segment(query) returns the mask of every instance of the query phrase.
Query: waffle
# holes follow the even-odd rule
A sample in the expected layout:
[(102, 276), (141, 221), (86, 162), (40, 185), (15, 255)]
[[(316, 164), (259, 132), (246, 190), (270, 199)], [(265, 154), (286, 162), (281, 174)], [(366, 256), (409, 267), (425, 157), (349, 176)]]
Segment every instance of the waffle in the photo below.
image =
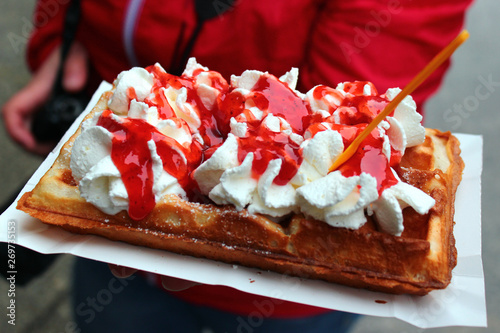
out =
[[(105, 214), (82, 198), (69, 166), (72, 145), (80, 129), (66, 142), (54, 164), (31, 192), (25, 193), (18, 203), (18, 208), (48, 224), (59, 226), (73, 233), (98, 235), (113, 240), (241, 265), (262, 269), (299, 277), (324, 280), (353, 287), (398, 294), (426, 295), (431, 290), (445, 288), (450, 282), (452, 269), (456, 264), (456, 252), (453, 232), (454, 198), (463, 170), (458, 140), (449, 133), (426, 129), (426, 140), (420, 145), (408, 149), (396, 171), (402, 180), (424, 191), (436, 200), (435, 206), (425, 215), (418, 214), (410, 207), (404, 209), (404, 233), (399, 237), (378, 231), (372, 218), (358, 230), (332, 227), (323, 222), (305, 218), (302, 214), (295, 214), (278, 224), (264, 216), (236, 210), (232, 207), (188, 202), (174, 195), (164, 196), (145, 219), (138, 221), (132, 220), (125, 211), (112, 216)], [(105, 93), (91, 113), (104, 109), (111, 93)]]

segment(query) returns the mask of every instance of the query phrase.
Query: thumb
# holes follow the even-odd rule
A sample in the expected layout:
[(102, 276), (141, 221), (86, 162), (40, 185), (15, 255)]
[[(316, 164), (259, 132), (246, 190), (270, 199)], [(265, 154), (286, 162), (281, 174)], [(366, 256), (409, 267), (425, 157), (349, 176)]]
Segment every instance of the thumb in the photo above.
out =
[(115, 277), (122, 278), (126, 278), (134, 274), (134, 273), (138, 271), (135, 269), (123, 266), (121, 266), (113, 264), (108, 264), (108, 266), (111, 272)]
[(182, 291), (190, 288), (197, 285), (200, 285), (200, 283), (195, 282), (187, 280), (165, 276), (161, 276), (161, 279), (163, 288), (169, 291)]
[(69, 51), (66, 61), (64, 65), (63, 82), (63, 86), (66, 91), (71, 92), (78, 92), (82, 90), (85, 86), (87, 82), (88, 76), (89, 65), (88, 64), (88, 55), (86, 50), (82, 44), (76, 41), (75, 41)]

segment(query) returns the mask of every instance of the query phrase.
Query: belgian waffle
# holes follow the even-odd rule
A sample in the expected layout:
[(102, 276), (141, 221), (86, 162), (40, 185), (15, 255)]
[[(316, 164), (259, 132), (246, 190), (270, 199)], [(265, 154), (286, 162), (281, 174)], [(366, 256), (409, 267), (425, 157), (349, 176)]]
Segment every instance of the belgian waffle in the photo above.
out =
[[(190, 202), (173, 195), (164, 196), (145, 219), (138, 221), (131, 219), (125, 211), (112, 216), (104, 213), (82, 198), (69, 166), (72, 146), (79, 130), (64, 144), (56, 161), (32, 191), (25, 194), (19, 201), (17, 207), (45, 223), (59, 226), (71, 232), (104, 236), (113, 240), (241, 265), (307, 278), (320, 279), (349, 286), (390, 293), (424, 295), (432, 290), (445, 288), (450, 282), (452, 269), (456, 264), (456, 252), (453, 234), (453, 223), (455, 193), (461, 178), (463, 168), (458, 141), (453, 135), (427, 128), (425, 142), (407, 150), (396, 170), (401, 180), (421, 189), (436, 200), (435, 206), (425, 215), (418, 214), (410, 207), (404, 209), (404, 233), (399, 237), (378, 231), (372, 218), (358, 230), (332, 227), (323, 222), (305, 218), (302, 214), (295, 214), (278, 224), (264, 216), (237, 210), (230, 206), (220, 206)], [(111, 93), (105, 93), (89, 116), (106, 108)]]

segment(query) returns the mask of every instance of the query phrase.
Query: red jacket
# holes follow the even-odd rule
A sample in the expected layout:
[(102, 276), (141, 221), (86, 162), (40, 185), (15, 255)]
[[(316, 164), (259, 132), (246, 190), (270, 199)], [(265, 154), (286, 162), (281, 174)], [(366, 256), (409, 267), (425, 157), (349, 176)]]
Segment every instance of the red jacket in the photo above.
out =
[[(472, 0), (236, 0), (234, 5), (228, 9), (221, 0), (214, 2), (220, 15), (204, 23), (189, 55), (196, 57), (199, 63), (221, 73), (228, 79), (231, 74), (239, 74), (246, 69), (257, 69), (281, 76), (293, 66), (299, 68), (299, 88), (303, 93), (318, 83), (333, 86), (342, 81), (369, 80), (382, 92), (391, 87), (404, 87), (420, 69), (461, 31), (464, 19), (464, 13)], [(119, 72), (136, 65), (144, 67), (159, 62), (168, 71), (185, 64), (180, 59), (194, 33), (198, 21), (193, 0), (162, 1), (158, 0), (84, 0), (82, 4), (82, 19), (77, 38), (88, 50), (96, 83), (103, 79), (112, 82)], [(28, 59), (31, 69), (36, 70), (59, 42), (67, 0), (39, 0), (34, 17), (35, 28), (28, 46)], [(176, 295), (192, 301), (242, 313), (255, 311), (255, 304), (263, 299), (224, 288), (200, 286)], [(439, 68), (413, 95), (421, 112), (422, 105), (438, 88), (449, 63)], [(274, 309), (273, 316), (292, 316), (319, 313), (325, 310), (279, 302)]]

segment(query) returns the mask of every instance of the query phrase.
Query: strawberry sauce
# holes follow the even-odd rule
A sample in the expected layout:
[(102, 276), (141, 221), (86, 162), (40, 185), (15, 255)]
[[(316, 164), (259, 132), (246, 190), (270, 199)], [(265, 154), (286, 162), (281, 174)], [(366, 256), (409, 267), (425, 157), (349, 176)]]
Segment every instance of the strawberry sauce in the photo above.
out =
[[(141, 220), (149, 214), (155, 205), (155, 197), (153, 191), (153, 162), (148, 142), (153, 141), (156, 146), (156, 151), (163, 161), (163, 169), (178, 180), (187, 193), (193, 193), (197, 186), (190, 174), (221, 145), (230, 131), (230, 119), (242, 115), (247, 125), (247, 135), (239, 139), (238, 161), (242, 162), (249, 153), (253, 153), (252, 176), (257, 179), (265, 172), (271, 160), (280, 159), (282, 163), (280, 171), (273, 182), (277, 185), (287, 185), (296, 173), (302, 162), (301, 147), (290, 138), (289, 127), (294, 134), (303, 135), (306, 131), (313, 136), (320, 131), (331, 129), (340, 133), (346, 148), (388, 102), (386, 98), (377, 94), (375, 87), (370, 83), (371, 93), (367, 96), (363, 95), (365, 82), (344, 83), (344, 91), (349, 92), (346, 96), (337, 90), (324, 86), (317, 87), (313, 96), (330, 104), (330, 116), (324, 119), (321, 115), (312, 113), (310, 106), (299, 97), (287, 84), (268, 74), (262, 75), (247, 95), (235, 90), (216, 72), (196, 70), (191, 77), (170, 75), (157, 66), (145, 68), (155, 77), (152, 92), (143, 102), (157, 107), (160, 119), (178, 118), (177, 109), (167, 98), (166, 92), (169, 88), (186, 91), (186, 101), (197, 115), (201, 124), (197, 130), (204, 143), (193, 139), (189, 147), (183, 146), (173, 139), (164, 135), (144, 120), (115, 117), (110, 110), (104, 111), (97, 123), (113, 134), (111, 158), (120, 172), (129, 196), (129, 216), (135, 220)], [(368, 173), (376, 178), (379, 195), (385, 189), (397, 183), (383, 150), (383, 139), (376, 129), (360, 146), (354, 156), (338, 169), (347, 177)], [(206, 107), (199, 95), (196, 77), (203, 73), (208, 76), (211, 86), (220, 92), (214, 105)], [(276, 132), (265, 125), (264, 120), (270, 113), (280, 118), (280, 131)], [(246, 105), (259, 107), (263, 114), (258, 120)], [(127, 92), (129, 99), (136, 98), (135, 90), (131, 87)], [(391, 153), (395, 161), (399, 161), (400, 155), (392, 149)]]
[[(193, 106), (194, 109), (198, 111), (198, 115), (202, 124), (198, 130), (203, 139), (206, 148), (222, 144), (223, 140), (223, 136), (218, 127), (214, 114), (218, 110), (211, 110), (207, 109), (199, 96), (195, 82), (195, 77), (204, 71), (198, 70), (193, 73), (193, 77), (181, 76), (177, 76), (164, 72), (159, 66), (150, 66), (145, 69), (154, 75), (155, 81), (152, 92), (154, 94), (156, 103), (161, 105), (163, 119), (166, 119), (177, 116), (172, 108), (166, 99), (163, 88), (171, 87), (177, 90), (186, 89), (187, 94), (187, 98), (186, 102)], [(209, 78), (213, 87), (221, 91), (227, 90), (228, 86), (226, 81), (216, 72), (208, 71)]]
[(276, 116), (284, 118), (290, 125), (295, 133), (302, 134), (307, 127), (310, 112), (302, 99), (295, 94), (288, 86), (269, 74), (265, 75), (263, 74), (252, 89), (253, 94), (252, 98), (256, 106), (261, 110), (266, 110)]
[(253, 177), (257, 179), (265, 172), (270, 161), (279, 158), (282, 162), (279, 174), (274, 178), (273, 183), (277, 185), (286, 185), (293, 177), (297, 172), (302, 161), (302, 157), (299, 152), (299, 146), (295, 143), (286, 135), (281, 132), (277, 133), (270, 130), (266, 127), (259, 124), (253, 124), (249, 126), (248, 136), (244, 138), (239, 138), (239, 144), (238, 159), (241, 164), (249, 152), (253, 152), (254, 156), (252, 167)]
[[(194, 146), (192, 150), (187, 150), (173, 139), (162, 134), (154, 127), (142, 119), (124, 118), (113, 117), (111, 111), (105, 110), (96, 124), (103, 127), (113, 134), (111, 156), (113, 162), (120, 172), (129, 196), (129, 216), (135, 220), (140, 220), (147, 216), (155, 205), (155, 198), (153, 192), (153, 162), (148, 144), (150, 140), (154, 141), (158, 155), (162, 158), (164, 170), (177, 179), (181, 185), (188, 186), (189, 176), (192, 167), (198, 163), (201, 151)], [(191, 163), (187, 164), (181, 152), (186, 156)]]
[(339, 169), (344, 177), (357, 176), (364, 172), (369, 174), (377, 179), (377, 188), (379, 195), (386, 189), (398, 183), (398, 181), (392, 172), (386, 156), (382, 151), (383, 139), (379, 135), (378, 129), (375, 129), (362, 143), (354, 155), (347, 161), (339, 167)]

